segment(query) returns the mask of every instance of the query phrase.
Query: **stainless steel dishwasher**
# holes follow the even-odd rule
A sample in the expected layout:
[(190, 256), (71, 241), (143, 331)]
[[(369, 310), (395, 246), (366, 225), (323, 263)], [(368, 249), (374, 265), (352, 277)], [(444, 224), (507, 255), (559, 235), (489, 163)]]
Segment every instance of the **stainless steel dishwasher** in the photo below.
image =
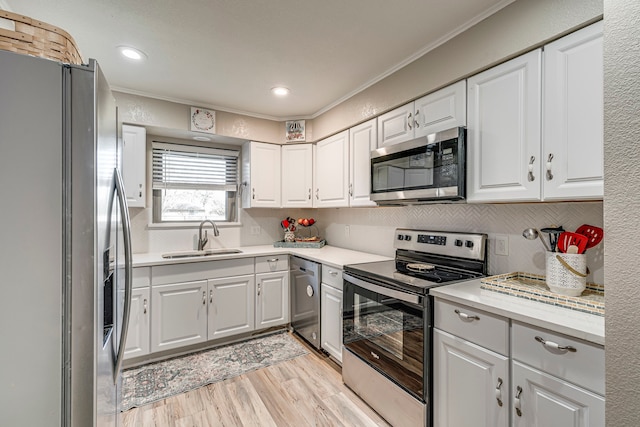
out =
[(290, 265), (291, 315), (291, 325), (293, 330), (317, 349), (320, 348), (320, 284), (321, 280), (320, 276), (321, 272), (320, 264), (312, 261), (294, 256), (292, 256)]

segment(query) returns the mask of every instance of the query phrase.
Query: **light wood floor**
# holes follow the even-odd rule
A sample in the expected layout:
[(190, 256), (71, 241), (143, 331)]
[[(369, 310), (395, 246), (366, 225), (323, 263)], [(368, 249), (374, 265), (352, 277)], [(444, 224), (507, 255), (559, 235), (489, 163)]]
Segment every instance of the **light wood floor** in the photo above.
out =
[(332, 362), (310, 349), (310, 354), (204, 387), (138, 408), (134, 408), (121, 414), (121, 427), (197, 427), (232, 426), (296, 426), (390, 426), (343, 384), (339, 368)]

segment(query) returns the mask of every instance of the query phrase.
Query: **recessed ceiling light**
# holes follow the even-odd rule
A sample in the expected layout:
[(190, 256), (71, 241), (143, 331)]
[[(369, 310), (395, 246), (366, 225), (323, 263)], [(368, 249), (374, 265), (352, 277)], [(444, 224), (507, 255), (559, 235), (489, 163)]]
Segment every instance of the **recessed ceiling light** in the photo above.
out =
[(274, 95), (282, 97), (287, 95), (291, 92), (290, 91), (288, 88), (284, 87), (273, 87), (271, 90)]
[(211, 138), (202, 136), (194, 136), (193, 139), (199, 141), (211, 141)]
[(146, 54), (140, 50), (129, 46), (118, 46), (118, 50), (119, 50), (121, 54), (127, 58), (138, 61), (148, 58)]

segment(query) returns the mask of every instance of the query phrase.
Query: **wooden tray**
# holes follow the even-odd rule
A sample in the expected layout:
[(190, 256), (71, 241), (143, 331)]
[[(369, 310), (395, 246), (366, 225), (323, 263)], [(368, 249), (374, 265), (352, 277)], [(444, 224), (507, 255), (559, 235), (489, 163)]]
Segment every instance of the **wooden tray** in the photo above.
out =
[(295, 248), (321, 248), (326, 245), (326, 241), (327, 240), (323, 239), (318, 241), (302, 242), (290, 242), (280, 241), (274, 242), (273, 247)]
[(585, 291), (579, 296), (574, 297), (561, 295), (551, 292), (545, 282), (545, 276), (543, 276), (520, 272), (514, 272), (501, 275), (492, 276), (481, 279), (481, 288), (505, 294), (569, 309), (588, 313), (603, 316), (605, 312), (604, 295), (604, 286), (592, 283), (587, 283)]

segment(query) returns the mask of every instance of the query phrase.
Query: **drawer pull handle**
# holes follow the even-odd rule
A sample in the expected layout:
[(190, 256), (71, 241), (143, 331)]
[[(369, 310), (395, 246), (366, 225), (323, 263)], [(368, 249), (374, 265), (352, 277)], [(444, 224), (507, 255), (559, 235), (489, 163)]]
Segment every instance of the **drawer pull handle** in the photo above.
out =
[(561, 346), (558, 344), (552, 341), (548, 341), (539, 336), (535, 336), (535, 340), (541, 343), (542, 345), (551, 349), (564, 351), (571, 352), (577, 352), (577, 349), (571, 346)]
[(269, 262), (277, 262), (280, 260), (277, 258), (273, 258), (269, 260), (267, 261)]
[(498, 380), (495, 391), (495, 395), (497, 400), (498, 406), (502, 407), (503, 405), (501, 389), (502, 383), (503, 385), (503, 380), (500, 378), (498, 378)]
[(514, 405), (516, 412), (517, 416), (521, 417), (522, 416), (521, 405), (520, 396), (523, 390), (520, 386), (517, 386), (517, 390), (515, 395), (514, 398)]
[(466, 321), (468, 320), (469, 321), (480, 320), (480, 318), (476, 315), (469, 315), (457, 309), (455, 309), (454, 312), (462, 319)]
[(335, 277), (336, 275), (337, 277), (338, 272), (333, 270), (329, 270), (329, 274)]
[(370, 352), (371, 355), (377, 360), (381, 359), (379, 358), (381, 357), (377, 354), (373, 352)]

